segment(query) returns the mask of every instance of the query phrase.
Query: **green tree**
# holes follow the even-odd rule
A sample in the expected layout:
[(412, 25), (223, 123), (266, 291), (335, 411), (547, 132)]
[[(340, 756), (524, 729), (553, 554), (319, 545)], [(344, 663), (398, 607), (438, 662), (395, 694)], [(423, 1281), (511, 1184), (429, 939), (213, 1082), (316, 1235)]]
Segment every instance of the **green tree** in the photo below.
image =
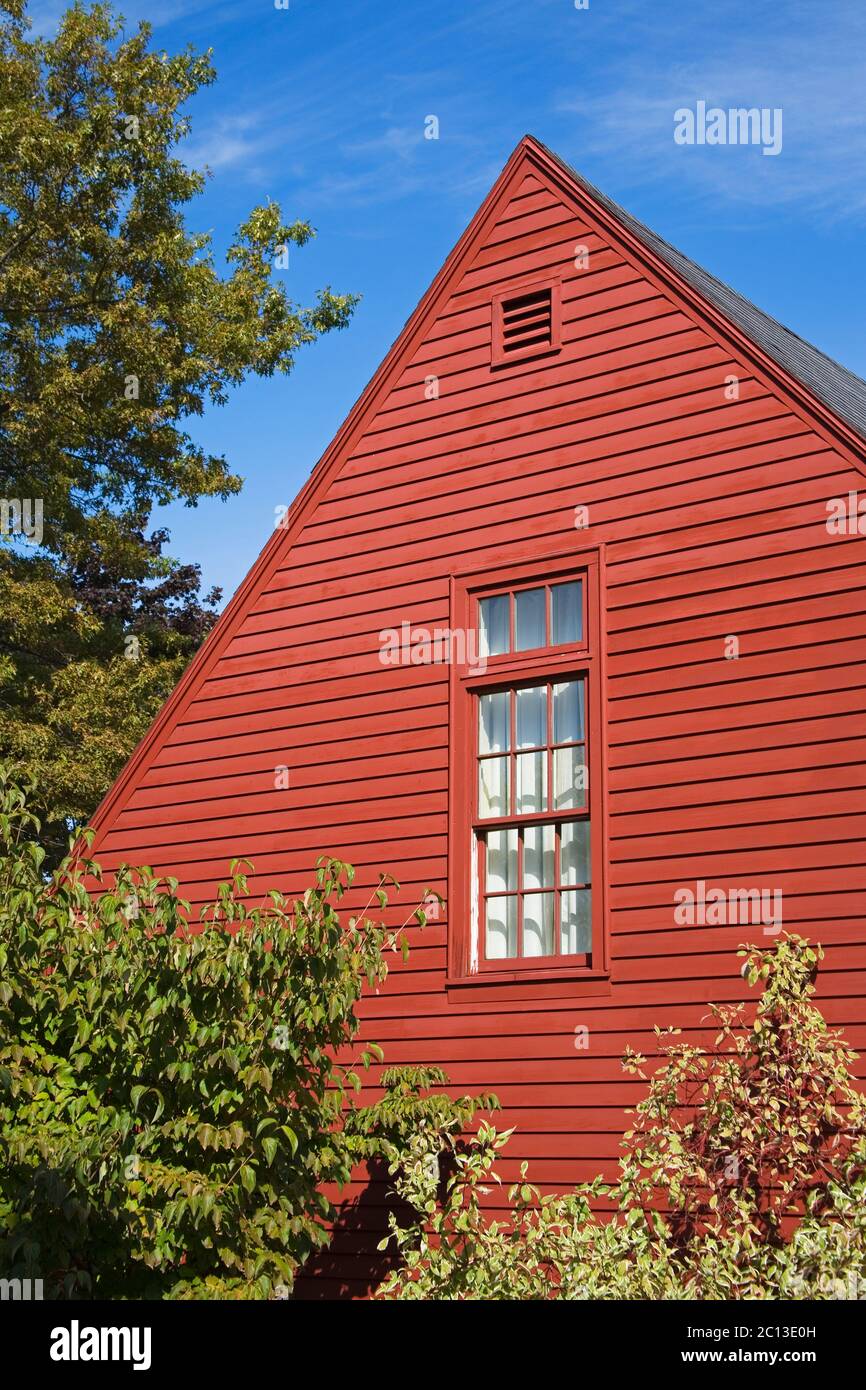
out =
[(321, 860), (313, 887), (293, 903), (274, 891), (261, 907), (250, 907), (243, 865), (236, 865), (196, 931), (173, 880), (156, 880), (147, 869), (120, 871), (110, 886), (99, 886), (98, 866), (71, 858), (46, 882), (37, 825), (19, 788), (0, 774), (0, 1267), (6, 1277), (43, 1278), (47, 1297), (164, 1298), (266, 1298), (291, 1288), (296, 1269), (327, 1241), (331, 1207), (321, 1188), (346, 1182), (358, 1157), (395, 1151), (411, 1111), (450, 1134), (456, 1120), (471, 1118), (473, 1104), (420, 1096), (439, 1075), (392, 1075), (385, 1099), (367, 1115), (353, 1107), (342, 1125), (343, 1101), (361, 1087), (358, 1068), (382, 1057), (374, 1043), (360, 1049), (355, 1006), (365, 985), (382, 985), (389, 950), (407, 950), (404, 927), (390, 930), (367, 915), (374, 902), (384, 910), (386, 890), (380, 886), (362, 913), (343, 921), (337, 908), (354, 874), (346, 864)]
[[(324, 288), (309, 307), (293, 303), (274, 265), (290, 244), (301, 248), (315, 233), (306, 221), (286, 223), (276, 202), (254, 208), (227, 250), (227, 272), (220, 275), (208, 235), (188, 230), (184, 214), (205, 183), (205, 173), (185, 165), (180, 148), (191, 127), (184, 109), (191, 96), (216, 78), (208, 55), (154, 51), (146, 23), (128, 35), (104, 4), (68, 9), (54, 37), (33, 37), (23, 0), (0, 0), (0, 499), (42, 505), (41, 545), (25, 542), (23, 519), (6, 507), (0, 517), (0, 749), (36, 782), (45, 843), (55, 858), (65, 845), (69, 819), (85, 820), (159, 707), (212, 622), (218, 593), (200, 596), (197, 567), (179, 565), (164, 553), (165, 531), (147, 532), (154, 505), (233, 495), (242, 484), (225, 459), (196, 444), (189, 425), (248, 376), (290, 372), (298, 349), (348, 322), (356, 299)], [(144, 665), (134, 671), (130, 650)]]

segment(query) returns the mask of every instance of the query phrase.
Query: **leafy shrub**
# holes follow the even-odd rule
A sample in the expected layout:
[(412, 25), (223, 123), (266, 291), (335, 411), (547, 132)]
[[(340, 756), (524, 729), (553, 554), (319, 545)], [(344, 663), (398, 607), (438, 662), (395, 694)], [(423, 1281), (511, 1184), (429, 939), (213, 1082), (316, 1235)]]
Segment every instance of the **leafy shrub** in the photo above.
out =
[(448, 1161), (458, 1140), (470, 1127), (479, 1111), (493, 1111), (500, 1108), (498, 1098), (491, 1093), (454, 1099), (433, 1088), (451, 1085), (449, 1075), (439, 1066), (404, 1066), (387, 1068), (380, 1077), (384, 1093), (380, 1100), (363, 1108), (357, 1108), (349, 1097), (349, 1110), (343, 1120), (343, 1130), (354, 1158), (383, 1157), (405, 1172), (411, 1163), (420, 1163), (437, 1182), (442, 1178), (440, 1164)]
[[(490, 1221), (484, 1200), (498, 1181), (494, 1162), (511, 1135), (482, 1124), (475, 1139), (461, 1146), (453, 1139), (455, 1169), (441, 1201), (424, 1162), (392, 1160), (397, 1192), (420, 1214), (417, 1222), (401, 1227), (393, 1217), (391, 1234), (405, 1261), (379, 1292), (385, 1298), (652, 1299), (823, 1298), (866, 1296), (866, 1109), (850, 1072), (855, 1058), (838, 1031), (830, 1030), (811, 998), (822, 949), (792, 935), (770, 950), (742, 949), (748, 984), (765, 986), (748, 1024), (744, 1004), (711, 1008), (719, 1030), (711, 1050), (664, 1040), (679, 1030), (657, 1031), (663, 1062), (648, 1079), (645, 1058), (628, 1051), (624, 1069), (649, 1081), (648, 1094), (636, 1108), (634, 1126), (624, 1135), (620, 1178), (611, 1186), (599, 1178), (566, 1196), (542, 1196), (525, 1178), (510, 1189), (507, 1219)], [(598, 1211), (602, 1198), (614, 1207), (610, 1216)]]
[[(320, 861), (314, 886), (293, 903), (273, 891), (265, 907), (250, 909), (242, 864), (203, 914), (204, 930), (193, 932), (175, 881), (155, 879), (148, 869), (119, 871), (109, 891), (88, 894), (99, 867), (73, 858), (46, 880), (34, 821), (21, 790), (0, 777), (0, 1268), (5, 1276), (43, 1278), (46, 1296), (146, 1298), (266, 1297), (291, 1286), (296, 1268), (329, 1238), (325, 1227), (332, 1213), (322, 1185), (347, 1182), (360, 1143), (375, 1144), (391, 1122), (385, 1110), (367, 1122), (354, 1115), (355, 1137), (337, 1123), (346, 1096), (361, 1085), (356, 1069), (334, 1059), (351, 1051), (358, 1031), (354, 1008), (365, 985), (385, 980), (387, 951), (407, 948), (404, 930), (389, 931), (363, 913), (343, 924), (336, 909), (354, 873), (338, 861)], [(365, 1065), (382, 1054), (371, 1044), (358, 1060)]]

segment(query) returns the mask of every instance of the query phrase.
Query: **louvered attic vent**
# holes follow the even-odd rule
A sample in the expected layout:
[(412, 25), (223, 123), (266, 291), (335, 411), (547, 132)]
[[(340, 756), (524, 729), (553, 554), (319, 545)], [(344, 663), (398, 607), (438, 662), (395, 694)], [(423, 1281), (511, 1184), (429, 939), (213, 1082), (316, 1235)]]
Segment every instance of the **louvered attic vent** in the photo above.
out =
[(549, 283), (530, 285), (493, 298), (493, 311), (492, 364), (496, 365), (521, 360), (557, 350), (559, 346), (559, 283)]

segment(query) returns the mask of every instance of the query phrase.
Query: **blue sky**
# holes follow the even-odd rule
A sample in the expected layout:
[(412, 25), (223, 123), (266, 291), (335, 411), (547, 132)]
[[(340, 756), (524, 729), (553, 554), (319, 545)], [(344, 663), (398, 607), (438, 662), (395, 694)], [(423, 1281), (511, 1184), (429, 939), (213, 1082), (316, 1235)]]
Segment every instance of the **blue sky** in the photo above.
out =
[[(202, 564), (204, 581), (223, 585), (226, 601), (254, 561), (273, 524), (275, 506), (294, 497), (521, 137), (530, 131), (668, 240), (858, 374), (866, 376), (864, 238), (866, 227), (866, 9), (861, 0), (726, 0), (667, 5), (640, 0), (592, 0), (580, 11), (571, 0), (290, 0), (287, 11), (267, 0), (127, 0), (116, 7), (131, 21), (148, 18), (158, 47), (212, 49), (219, 81), (193, 101), (188, 159), (209, 164), (214, 177), (188, 217), (191, 227), (211, 230), (220, 252), (252, 206), (269, 198), (280, 202), (288, 219), (310, 219), (318, 239), (292, 256), (289, 274), (292, 296), (305, 303), (323, 284), (364, 295), (350, 328), (302, 352), (292, 376), (248, 382), (195, 426), (196, 437), (246, 478), (243, 494), (227, 502), (168, 508), (158, 518), (172, 529), (171, 553)], [(782, 108), (784, 145), (775, 158), (755, 147), (683, 146), (673, 142), (674, 111), (702, 100), (712, 105)], [(40, 0), (30, 10), (38, 28), (49, 31), (63, 5)], [(424, 118), (436, 114), (441, 138), (424, 139)]]

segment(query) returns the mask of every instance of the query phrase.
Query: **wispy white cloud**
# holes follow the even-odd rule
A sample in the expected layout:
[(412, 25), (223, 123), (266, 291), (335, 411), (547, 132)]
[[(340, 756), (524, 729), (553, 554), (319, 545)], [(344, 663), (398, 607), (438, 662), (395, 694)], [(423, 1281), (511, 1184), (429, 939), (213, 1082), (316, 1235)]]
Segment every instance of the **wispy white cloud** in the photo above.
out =
[(40, 36), (47, 36), (53, 34), (63, 13), (68, 7), (66, 0), (33, 0), (28, 9), (28, 15), (31, 21), (33, 34)]
[[(584, 153), (607, 161), (616, 158), (624, 179), (636, 183), (677, 180), (703, 201), (722, 198), (733, 206), (795, 205), (825, 219), (862, 218), (866, 211), (863, 170), (866, 165), (866, 114), (863, 104), (866, 13), (858, 6), (821, 7), (793, 4), (785, 9), (785, 29), (762, 52), (739, 24), (719, 26), (711, 51), (684, 58), (671, 58), (663, 33), (648, 30), (646, 48), (618, 62), (615, 77), (603, 72), (595, 92), (560, 93), (556, 109), (577, 119), (575, 137)], [(783, 143), (779, 156), (765, 157), (757, 146), (681, 146), (673, 143), (674, 113), (681, 107), (695, 108), (698, 99), (727, 110), (732, 107), (781, 108)]]
[(417, 124), (412, 127), (390, 125), (381, 132), (364, 140), (346, 143), (343, 147), (345, 154), (354, 157), (392, 155), (405, 162), (409, 160), (416, 154), (424, 139), (423, 129)]
[[(725, 6), (698, 3), (687, 10), (627, 0), (578, 12), (565, 0), (473, 0), (473, 4), (410, 2), (418, 23), (399, 24), (391, 6), (367, 6), (357, 23), (353, 0), (333, 0), (333, 23), (318, 0), (299, 0), (287, 14), (277, 14), (266, 0), (116, 0), (131, 22), (143, 16), (203, 48), (215, 41), (218, 68), (227, 70), (214, 91), (200, 94), (191, 106), (194, 133), (181, 152), (190, 165), (207, 164), (218, 177), (271, 196), (283, 196), (287, 182), (305, 206), (387, 206), (420, 193), (447, 198), (462, 212), (486, 191), (518, 137), (532, 129), (592, 176), (616, 171), (616, 187), (673, 186), (700, 209), (723, 206), (728, 222), (785, 207), (827, 223), (843, 218), (866, 220), (866, 114), (863, 103), (866, 7), (858, 0), (819, 6), (809, 0), (729, 0)], [(673, 139), (675, 110), (700, 100), (710, 105), (782, 108), (783, 148), (778, 157), (766, 158), (757, 147), (677, 146)], [(61, 12), (64, 0), (38, 0), (32, 10), (47, 24)], [(424, 140), (423, 121), (428, 112), (441, 118), (441, 142)], [(285, 56), (277, 82), (273, 63), (262, 65), (263, 48)], [(176, 34), (168, 30), (159, 40), (173, 47)], [(563, 81), (570, 68), (575, 74), (573, 89)]]
[(182, 148), (183, 161), (190, 167), (207, 166), (213, 173), (242, 167), (251, 178), (261, 173), (264, 158), (279, 141), (279, 132), (269, 125), (264, 111), (249, 111), (242, 114), (196, 120), (192, 135)]
[[(244, 11), (243, 0), (228, 0), (222, 4), (215, 4), (213, 0), (119, 0), (114, 12), (124, 15), (127, 29), (136, 27), (139, 21), (146, 21), (155, 29), (179, 22), (201, 14), (206, 14), (211, 25), (238, 18)], [(28, 11), (34, 34), (48, 36), (54, 33), (64, 12), (71, 7), (72, 0), (30, 0)]]

